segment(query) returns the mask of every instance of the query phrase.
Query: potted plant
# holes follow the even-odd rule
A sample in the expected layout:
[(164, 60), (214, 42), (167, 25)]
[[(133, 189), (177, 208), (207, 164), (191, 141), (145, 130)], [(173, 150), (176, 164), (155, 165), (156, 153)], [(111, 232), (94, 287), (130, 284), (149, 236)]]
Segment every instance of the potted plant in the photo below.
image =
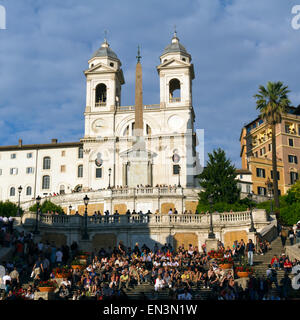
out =
[(213, 259), (215, 259), (222, 258), (224, 255), (222, 251), (218, 251), (212, 250), (208, 252), (208, 256)]
[(59, 267), (53, 269), (53, 271), (52, 271), (55, 276), (55, 278), (67, 278), (71, 275), (70, 268), (68, 266), (64, 266), (59, 268)]
[(79, 251), (77, 255), (77, 258), (80, 259), (87, 259), (90, 254), (89, 252), (83, 251)]
[(229, 258), (222, 258), (218, 260), (218, 261), (220, 268), (224, 269), (228, 269), (232, 268), (233, 264), (233, 260), (230, 256)]
[(56, 281), (50, 280), (46, 280), (48, 281), (43, 281), (39, 283), (38, 288), (40, 292), (54, 292), (57, 287), (57, 285)]
[(71, 264), (72, 269), (83, 269), (85, 266), (86, 265), (82, 263), (82, 259), (81, 261), (77, 259), (76, 259), (72, 261)]
[(253, 273), (253, 268), (246, 265), (240, 265), (242, 266), (238, 266), (235, 268), (235, 272), (239, 278), (241, 278), (248, 277), (250, 273)]

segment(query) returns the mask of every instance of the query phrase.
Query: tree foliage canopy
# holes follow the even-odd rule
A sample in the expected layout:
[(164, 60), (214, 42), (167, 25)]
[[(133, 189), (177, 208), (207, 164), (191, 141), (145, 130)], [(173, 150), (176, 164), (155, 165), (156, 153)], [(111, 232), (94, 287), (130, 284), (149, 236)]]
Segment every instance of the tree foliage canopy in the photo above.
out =
[[(18, 206), (14, 203), (7, 200), (8, 201), (2, 202), (1, 200), (0, 205), (0, 216), (4, 216), (8, 217), (12, 216), (16, 216), (18, 211)], [(23, 212), (22, 208), (20, 208), (20, 214), (24, 213)]]
[(208, 158), (207, 164), (202, 173), (198, 176), (200, 181), (200, 186), (205, 190), (199, 194), (199, 199), (200, 203), (205, 204), (209, 203), (208, 199), (211, 194), (213, 199), (213, 203), (218, 203), (223, 202), (229, 204), (236, 203), (239, 199), (240, 195), (240, 191), (237, 184), (238, 182), (236, 179), (236, 168), (226, 156), (225, 151), (219, 148), (208, 154)]
[[(62, 207), (57, 205), (53, 203), (49, 200), (45, 200), (40, 207), (42, 213), (47, 213), (48, 211), (51, 212), (51, 211), (55, 212), (55, 211), (59, 213), (63, 213), (64, 211)], [(32, 212), (36, 212), (37, 208), (37, 204), (35, 204), (28, 209)]]

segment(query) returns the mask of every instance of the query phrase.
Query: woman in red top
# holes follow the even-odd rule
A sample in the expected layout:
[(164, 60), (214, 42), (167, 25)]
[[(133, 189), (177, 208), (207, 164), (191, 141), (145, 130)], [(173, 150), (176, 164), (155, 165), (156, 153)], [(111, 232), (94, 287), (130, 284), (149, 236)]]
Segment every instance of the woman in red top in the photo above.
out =
[(286, 272), (290, 272), (292, 268), (292, 264), (287, 257), (284, 262), (284, 269)]

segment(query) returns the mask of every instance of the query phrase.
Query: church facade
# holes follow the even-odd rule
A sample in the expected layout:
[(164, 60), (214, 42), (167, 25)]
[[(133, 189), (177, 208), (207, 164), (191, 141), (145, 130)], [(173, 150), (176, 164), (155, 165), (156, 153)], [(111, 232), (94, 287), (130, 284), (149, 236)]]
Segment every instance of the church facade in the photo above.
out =
[(121, 62), (105, 40), (88, 62), (88, 68), (84, 71), (86, 78), (86, 104), (84, 113), (85, 123), (84, 137), (80, 141), (60, 143), (54, 138), (49, 144), (24, 145), (20, 139), (17, 146), (0, 146), (0, 200), (18, 201), (19, 193), (18, 189), (21, 185), (20, 198), (22, 203), (38, 197), (49, 197), (55, 193), (66, 195), (70, 193), (113, 188), (121, 189), (141, 187), (153, 188), (163, 186), (180, 187), (193, 190), (197, 187), (196, 176), (199, 172), (199, 162), (196, 151), (197, 140), (194, 125), (195, 116), (192, 99), (192, 81), (194, 77), (194, 70), (190, 55), (180, 42), (175, 31), (170, 44), (163, 50), (157, 70), (160, 84), (160, 100), (158, 104), (144, 105), (142, 97), (142, 67), (139, 54), (137, 64), (135, 102), (135, 106), (121, 106), (122, 86), (125, 82)]

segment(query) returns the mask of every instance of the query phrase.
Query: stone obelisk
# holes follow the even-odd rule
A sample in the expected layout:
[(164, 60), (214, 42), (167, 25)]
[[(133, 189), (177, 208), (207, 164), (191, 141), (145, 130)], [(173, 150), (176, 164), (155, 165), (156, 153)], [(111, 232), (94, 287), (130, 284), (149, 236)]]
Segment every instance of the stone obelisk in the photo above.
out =
[(138, 51), (136, 69), (135, 97), (135, 122), (133, 134), (133, 141), (132, 150), (128, 154), (128, 181), (127, 185), (130, 187), (135, 187), (138, 185), (144, 185), (144, 186), (149, 184), (149, 163), (148, 154), (145, 143), (145, 138), (143, 132), (143, 101), (142, 78), (142, 67), (140, 61), (141, 58), (140, 53), (140, 49), (138, 46)]
[(143, 136), (143, 98), (142, 77), (142, 67), (140, 61), (141, 58), (140, 53), (140, 49), (138, 46), (138, 51), (136, 68), (136, 72), (135, 93), (135, 118), (134, 135), (137, 139), (138, 142), (141, 139), (137, 138)]

